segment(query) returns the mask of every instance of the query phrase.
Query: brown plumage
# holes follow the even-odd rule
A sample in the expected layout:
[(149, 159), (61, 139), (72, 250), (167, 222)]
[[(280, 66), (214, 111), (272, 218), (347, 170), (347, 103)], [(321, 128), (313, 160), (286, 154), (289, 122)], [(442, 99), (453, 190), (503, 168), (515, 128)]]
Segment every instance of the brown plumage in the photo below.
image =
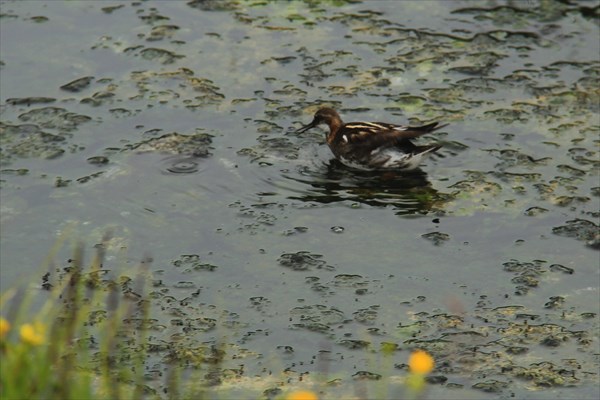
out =
[(329, 126), (329, 132), (326, 137), (328, 145), (333, 153), (342, 163), (355, 168), (370, 170), (379, 169), (392, 169), (409, 170), (417, 168), (423, 157), (428, 154), (436, 151), (442, 146), (438, 145), (431, 145), (417, 146), (409, 140), (445, 127), (437, 122), (417, 127), (413, 127), (377, 122), (361, 122), (343, 123), (338, 113), (331, 108), (326, 107), (318, 110), (315, 114), (312, 122), (295, 132), (300, 133), (324, 123)]

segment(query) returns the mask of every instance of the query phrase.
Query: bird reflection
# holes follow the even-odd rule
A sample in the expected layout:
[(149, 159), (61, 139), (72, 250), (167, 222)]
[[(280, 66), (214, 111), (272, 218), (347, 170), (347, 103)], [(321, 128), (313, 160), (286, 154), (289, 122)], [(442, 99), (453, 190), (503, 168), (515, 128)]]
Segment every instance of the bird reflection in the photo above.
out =
[(396, 208), (398, 214), (407, 214), (422, 213), (430, 210), (433, 205), (440, 200), (437, 191), (432, 188), (425, 172), (419, 169), (411, 171), (361, 171), (347, 167), (337, 160), (333, 159), (327, 163), (319, 166), (304, 167), (299, 170), (299, 176), (286, 175), (286, 178), (302, 183), (307, 189), (288, 198), (308, 202), (328, 203), (343, 202), (358, 203), (373, 206), (392, 206)]

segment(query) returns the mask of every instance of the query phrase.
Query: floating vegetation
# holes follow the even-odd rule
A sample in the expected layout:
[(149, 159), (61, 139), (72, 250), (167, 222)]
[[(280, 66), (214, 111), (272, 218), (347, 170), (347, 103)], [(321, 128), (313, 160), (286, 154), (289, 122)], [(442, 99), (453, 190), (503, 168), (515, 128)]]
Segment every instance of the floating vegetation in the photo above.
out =
[(36, 124), (28, 124), (10, 125), (0, 122), (0, 140), (3, 146), (0, 148), (1, 164), (5, 166), (10, 165), (16, 158), (41, 158), (51, 160), (59, 157), (68, 151), (75, 152), (81, 150), (78, 145), (70, 144), (67, 140), (68, 133), (63, 133), (53, 134), (42, 129), (42, 127)]
[(553, 233), (560, 236), (572, 237), (585, 242), (589, 246), (596, 249), (600, 249), (600, 227), (593, 222), (583, 219), (575, 219), (566, 222), (566, 225), (559, 226), (552, 229)]
[(89, 86), (95, 78), (91, 76), (83, 77), (75, 80), (64, 85), (60, 86), (60, 89), (70, 92), (75, 93), (81, 92)]
[(319, 269), (327, 267), (326, 262), (323, 260), (321, 255), (313, 254), (307, 251), (300, 251), (296, 253), (288, 253), (282, 254), (278, 261), (280, 265), (290, 268), (296, 271), (302, 271), (309, 270), (313, 268)]
[(133, 145), (131, 149), (141, 153), (148, 152), (156, 152), (170, 154), (182, 154), (197, 157), (206, 157), (210, 155), (210, 146), (212, 142), (212, 135), (201, 132), (189, 135), (174, 133), (166, 134), (156, 138), (152, 138)]
[(41, 128), (50, 129), (55, 129), (61, 132), (71, 132), (78, 128), (78, 126), (93, 119), (89, 116), (70, 112), (67, 109), (59, 107), (44, 107), (31, 110), (21, 114), (18, 118), (22, 121), (37, 125)]
[[(147, 398), (286, 398), (293, 395), (332, 398), (514, 397), (591, 396), (598, 386), (598, 284), (594, 281), (599, 243), (599, 123), (598, 6), (582, 2), (515, 2), (497, 5), (444, 2), (364, 2), (337, 0), (292, 2), (199, 0), (183, 2), (135, 2), (114, 6), (91, 1), (85, 8), (56, 5), (32, 12), (29, 1), (3, 4), (2, 24), (30, 46), (3, 35), (0, 141), (3, 284), (12, 284), (22, 272), (26, 286), (1, 307), (2, 347), (48, 351), (50, 338), (77, 317), (87, 325), (58, 341), (63, 358), (54, 357), (46, 373), (72, 371), (73, 389), (92, 381), (92, 390), (71, 397)], [(338, 109), (348, 121), (388, 121), (401, 124), (450, 123), (436, 139), (443, 147), (413, 174), (359, 172), (333, 161), (321, 129), (297, 135), (293, 130), (323, 105)], [(45, 242), (71, 219), (81, 219), (82, 226), (120, 224), (154, 254), (132, 270), (126, 240), (99, 247), (109, 253), (87, 263), (56, 255), (40, 285), (30, 279)], [(46, 321), (32, 311), (15, 320), (13, 305), (31, 294), (52, 299)], [(66, 308), (70, 281), (81, 284), (81, 302)], [(64, 397), (63, 378), (44, 397)], [(35, 390), (31, 378), (20, 387)]]
[(442, 232), (432, 232), (425, 234), (421, 235), (421, 237), (430, 241), (435, 245), (438, 246), (447, 241), (450, 240), (450, 235), (447, 234)]

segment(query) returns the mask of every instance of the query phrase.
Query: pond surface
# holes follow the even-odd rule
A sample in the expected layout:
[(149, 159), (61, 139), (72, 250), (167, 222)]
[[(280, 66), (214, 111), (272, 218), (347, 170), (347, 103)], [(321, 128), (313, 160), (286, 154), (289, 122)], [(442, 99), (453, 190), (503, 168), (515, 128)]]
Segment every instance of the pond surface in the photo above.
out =
[[(425, 348), (437, 360), (426, 398), (597, 398), (599, 383), (600, 113), (599, 2), (405, 1), (207, 1), (155, 1), (2, 1), (0, 18), (1, 290), (20, 284), (39, 286), (50, 249), (61, 235), (84, 241), (89, 256), (106, 232), (112, 232), (103, 268), (119, 271), (151, 256), (156, 288), (154, 295), (157, 343), (182, 334), (181, 349), (224, 344), (223, 370), (215, 390), (225, 390), (223, 397), (258, 398), (296, 387), (316, 387), (324, 398), (400, 397), (410, 349)], [(364, 120), (419, 124), (436, 120), (450, 125), (418, 141), (445, 146), (413, 173), (365, 173), (346, 168), (333, 160), (322, 129), (293, 134), (323, 104), (336, 108), (347, 122)], [(66, 245), (52, 259), (57, 270), (66, 264), (72, 248)], [(156, 353), (154, 369), (164, 371), (164, 354)], [(398, 346), (392, 355), (380, 349)], [(148, 385), (162, 387), (161, 377)]]

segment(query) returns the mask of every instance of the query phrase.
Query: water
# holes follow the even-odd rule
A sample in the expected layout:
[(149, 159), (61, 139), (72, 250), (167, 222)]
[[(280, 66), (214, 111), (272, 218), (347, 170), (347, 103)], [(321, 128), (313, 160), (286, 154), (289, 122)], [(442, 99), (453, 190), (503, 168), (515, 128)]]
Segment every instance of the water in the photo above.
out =
[[(41, 284), (43, 262), (60, 233), (73, 228), (70, 238), (84, 240), (89, 256), (107, 229), (114, 232), (104, 267), (118, 270), (151, 254), (153, 271), (166, 288), (153, 317), (168, 325), (173, 315), (159, 311), (172, 299), (191, 299), (181, 312), (204, 321), (186, 334), (186, 346), (226, 340), (228, 367), (243, 364), (250, 383), (223, 379), (224, 389), (234, 385), (254, 397), (284, 381), (286, 387), (310, 384), (324, 375), (341, 383), (327, 391), (333, 396), (354, 395), (362, 384), (370, 394), (385, 387), (391, 397), (398, 395), (409, 349), (423, 346), (436, 357), (438, 383), (430, 386), (427, 397), (596, 398), (598, 383), (598, 302), (599, 118), (598, 2), (300, 2), (126, 2), (26, 2), (2, 2), (1, 35), (1, 288)], [(334, 106), (346, 121), (370, 120), (402, 123), (449, 122), (449, 126), (420, 141), (445, 145), (415, 173), (368, 173), (347, 169), (333, 159), (318, 128), (297, 136), (293, 130), (309, 122), (320, 105)], [(383, 343), (396, 343), (399, 349), (387, 360), (379, 350)], [(53, 262), (62, 267), (70, 256), (71, 246), (65, 246)], [(371, 381), (368, 373), (382, 375), (383, 380)]]

